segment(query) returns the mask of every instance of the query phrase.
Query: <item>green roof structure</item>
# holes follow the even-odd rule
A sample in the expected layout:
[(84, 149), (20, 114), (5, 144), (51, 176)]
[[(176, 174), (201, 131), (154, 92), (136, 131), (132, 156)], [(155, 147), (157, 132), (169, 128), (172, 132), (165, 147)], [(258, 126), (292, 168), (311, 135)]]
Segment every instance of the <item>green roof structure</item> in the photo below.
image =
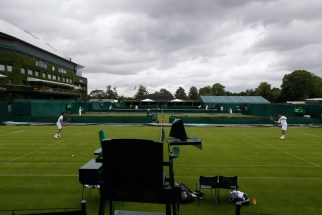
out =
[(264, 98), (260, 96), (201, 96), (200, 99), (203, 103), (208, 104), (270, 104), (270, 102)]

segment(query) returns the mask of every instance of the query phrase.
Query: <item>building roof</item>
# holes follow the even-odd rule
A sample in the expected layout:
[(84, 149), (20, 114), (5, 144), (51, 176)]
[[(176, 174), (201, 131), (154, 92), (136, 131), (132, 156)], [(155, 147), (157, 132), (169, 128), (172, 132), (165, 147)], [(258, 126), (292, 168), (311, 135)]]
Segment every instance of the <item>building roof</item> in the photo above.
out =
[[(47, 43), (36, 36), (9, 23), (1, 19), (0, 20), (0, 34), (7, 35), (5, 36), (11, 37), (29, 44), (52, 54), (64, 59), (68, 61), (71, 61), (71, 59), (65, 56), (57, 50)], [(81, 68), (84, 66), (79, 65), (74, 62), (73, 63), (77, 65)]]
[(201, 96), (200, 98), (203, 103), (208, 104), (237, 104), (235, 103), (242, 104), (269, 104), (270, 102), (264, 98), (260, 96)]
[(173, 100), (173, 96), (169, 95), (163, 95), (156, 93), (152, 94), (148, 94), (146, 95), (136, 96), (137, 101), (138, 100), (142, 100), (141, 101), (146, 99), (150, 99), (156, 102), (168, 102), (172, 100)]

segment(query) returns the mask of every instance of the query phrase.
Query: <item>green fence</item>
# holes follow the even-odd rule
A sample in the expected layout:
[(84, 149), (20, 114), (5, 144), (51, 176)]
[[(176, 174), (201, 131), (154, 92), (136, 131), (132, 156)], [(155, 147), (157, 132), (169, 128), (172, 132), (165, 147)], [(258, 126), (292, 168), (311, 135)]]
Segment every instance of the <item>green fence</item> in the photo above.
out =
[(272, 116), (276, 116), (280, 114), (290, 117), (297, 117), (306, 115), (310, 115), (313, 118), (321, 118), (321, 112), (322, 108), (321, 105), (317, 104), (250, 104), (252, 105), (248, 105), (248, 108), (249, 114), (257, 116), (263, 116), (267, 117)]
[[(243, 125), (252, 124), (256, 125), (263, 124), (269, 124), (271, 125), (276, 124), (268, 117), (252, 117), (248, 118), (244, 117), (239, 118), (237, 117), (229, 117), (231, 118), (225, 117), (190, 117), (174, 116), (170, 116), (169, 118), (169, 122), (171, 123), (177, 118), (182, 119), (185, 124), (245, 124)], [(322, 123), (322, 119), (320, 118), (306, 118), (295, 117), (291, 118), (287, 119), (288, 124), (317, 124), (321, 125)], [(276, 116), (275, 119), (277, 120)]]
[(72, 100), (14, 100), (12, 104), (12, 110), (10, 114), (13, 116), (56, 116), (62, 113), (63, 112), (67, 112), (65, 113), (71, 112), (70, 107), (71, 106), (73, 105), (74, 101)]
[[(53, 122), (63, 111), (72, 116), (76, 123), (142, 123), (154, 122), (157, 121), (150, 116), (142, 117), (132, 117), (130, 113), (139, 113), (148, 111), (141, 108), (138, 110), (132, 109), (118, 108), (113, 104), (109, 102), (97, 102), (93, 103), (79, 102), (72, 100), (14, 100), (11, 106), (11, 110), (8, 114), (8, 103), (0, 103), (0, 121), (14, 121), (16, 120), (21, 122), (30, 120), (44, 122)], [(206, 124), (270, 124), (269, 117), (271, 116), (275, 118), (280, 113), (288, 117), (290, 124), (294, 119), (294, 123), (319, 123), (321, 118), (322, 106), (319, 104), (302, 104), (298, 105), (290, 104), (249, 104), (245, 105), (241, 104), (224, 104), (221, 112), (221, 106), (208, 107), (208, 111), (204, 107), (187, 109), (173, 108), (168, 107), (163, 110), (164, 113), (212, 113), (215, 115), (218, 113), (228, 113), (227, 109), (232, 108), (235, 116), (239, 114), (257, 116), (257, 117), (234, 117), (234, 119), (226, 117), (217, 118), (211, 117), (190, 117), (184, 118), (185, 123)], [(124, 113), (129, 112), (129, 116), (118, 117), (110, 116), (84, 117), (83, 115), (77, 119), (80, 106), (83, 110), (83, 113), (90, 112), (107, 112)], [(156, 112), (161, 113), (161, 109), (151, 109), (151, 112)], [(305, 115), (311, 115), (311, 120), (303, 117)], [(18, 118), (20, 117), (32, 117), (30, 118)], [(109, 109), (112, 104), (112, 110)], [(172, 118), (168, 121), (172, 122)]]
[[(150, 123), (154, 122), (152, 117), (136, 116), (131, 116), (107, 117), (101, 116), (103, 117), (89, 117), (71, 116), (71, 117), (67, 115), (64, 120), (64, 121), (68, 121), (70, 123), (82, 123), (86, 124), (86, 123), (90, 124), (103, 123), (118, 123), (122, 124), (133, 123)], [(58, 116), (37, 116), (39, 117), (33, 116), (10, 116), (8, 121), (21, 122), (42, 123), (50, 123), (55, 124), (57, 120)]]
[(0, 104), (0, 124), (3, 120), (4, 122), (7, 118), (8, 112), (8, 103), (3, 103), (5, 102), (1, 103)]

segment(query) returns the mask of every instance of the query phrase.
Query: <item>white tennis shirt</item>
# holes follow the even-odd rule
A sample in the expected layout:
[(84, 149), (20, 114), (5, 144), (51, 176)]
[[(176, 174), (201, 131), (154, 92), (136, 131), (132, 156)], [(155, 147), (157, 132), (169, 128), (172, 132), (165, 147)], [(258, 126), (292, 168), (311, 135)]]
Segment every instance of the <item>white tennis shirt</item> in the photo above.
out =
[(61, 125), (61, 123), (63, 120), (63, 115), (61, 115), (58, 119), (56, 124), (59, 125)]
[(287, 118), (285, 116), (281, 116), (278, 121), (278, 123), (281, 123), (281, 126), (286, 126), (287, 124), (287, 120), (286, 122)]

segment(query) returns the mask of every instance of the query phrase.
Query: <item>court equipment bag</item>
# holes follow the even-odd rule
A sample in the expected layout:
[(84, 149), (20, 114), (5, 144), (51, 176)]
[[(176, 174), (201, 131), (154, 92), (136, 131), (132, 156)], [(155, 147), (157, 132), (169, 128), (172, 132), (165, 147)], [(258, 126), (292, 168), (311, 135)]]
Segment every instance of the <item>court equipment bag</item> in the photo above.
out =
[(179, 185), (181, 189), (181, 196), (180, 203), (186, 203), (193, 202), (194, 198), (194, 196), (192, 192), (185, 184), (181, 183), (179, 183)]

